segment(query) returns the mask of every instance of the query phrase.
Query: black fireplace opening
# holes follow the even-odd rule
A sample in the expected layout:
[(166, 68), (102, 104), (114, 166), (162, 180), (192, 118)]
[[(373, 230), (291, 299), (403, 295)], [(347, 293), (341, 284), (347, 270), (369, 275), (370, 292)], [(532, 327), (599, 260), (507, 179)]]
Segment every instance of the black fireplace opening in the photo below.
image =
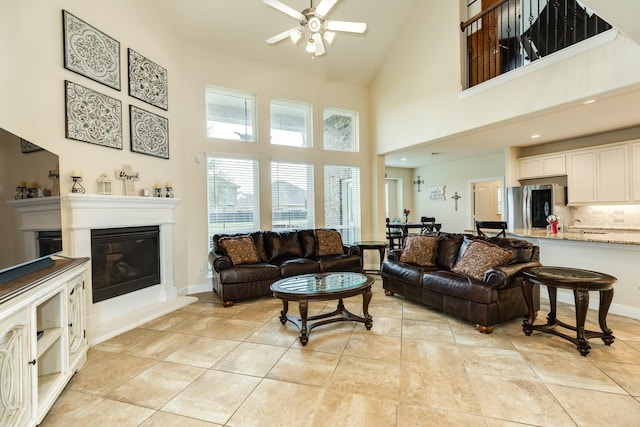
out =
[(152, 286), (160, 283), (159, 226), (142, 226), (134, 227), (99, 229), (91, 230), (92, 293), (94, 303)]
[(38, 231), (37, 235), (38, 249), (39, 257), (43, 257), (49, 255), (61, 252), (62, 250), (62, 235), (61, 230), (44, 230), (42, 231)]

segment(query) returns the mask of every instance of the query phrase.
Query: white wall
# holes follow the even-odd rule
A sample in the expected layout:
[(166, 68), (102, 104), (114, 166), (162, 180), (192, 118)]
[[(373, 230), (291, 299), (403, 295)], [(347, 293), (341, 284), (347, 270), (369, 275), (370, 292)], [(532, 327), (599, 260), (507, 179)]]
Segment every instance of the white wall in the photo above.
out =
[[(96, 179), (103, 171), (111, 176), (125, 164), (131, 165), (141, 176), (135, 188), (151, 187), (156, 182), (172, 181), (177, 198), (187, 198), (190, 190), (183, 177), (182, 97), (183, 65), (182, 45), (162, 16), (156, 13), (152, 0), (112, 0), (105, 2), (78, 0), (0, 0), (0, 82), (0, 127), (58, 154), (60, 158), (61, 194), (69, 193), (71, 186), (70, 171), (75, 168), (82, 171), (87, 193), (97, 193)], [(63, 68), (63, 45), (62, 12), (63, 8), (120, 42), (121, 64), (121, 92)], [(65, 138), (65, 79), (122, 101), (123, 131), (123, 150), (118, 150)], [(131, 48), (166, 68), (169, 79), (169, 111), (161, 110), (128, 96), (127, 59), (127, 48)], [(169, 119), (170, 160), (130, 152), (129, 109), (130, 103)], [(186, 202), (177, 206), (174, 234), (175, 275), (177, 286), (186, 289), (186, 260), (189, 254), (186, 249)], [(114, 179), (113, 188), (115, 194), (124, 195), (124, 183)]]

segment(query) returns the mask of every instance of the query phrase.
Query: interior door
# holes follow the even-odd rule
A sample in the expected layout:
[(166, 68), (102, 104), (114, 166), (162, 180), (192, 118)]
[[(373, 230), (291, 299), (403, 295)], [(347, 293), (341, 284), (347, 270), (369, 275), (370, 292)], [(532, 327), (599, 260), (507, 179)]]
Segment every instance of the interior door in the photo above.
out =
[(495, 221), (501, 221), (501, 201), (499, 197), (500, 187), (500, 181), (487, 181), (474, 183), (474, 220)]

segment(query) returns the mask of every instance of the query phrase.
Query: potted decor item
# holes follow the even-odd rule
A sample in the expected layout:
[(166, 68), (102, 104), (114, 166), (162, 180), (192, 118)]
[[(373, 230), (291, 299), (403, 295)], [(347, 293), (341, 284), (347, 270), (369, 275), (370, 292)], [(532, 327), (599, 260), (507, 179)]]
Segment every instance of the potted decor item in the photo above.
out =
[(410, 213), (410, 210), (408, 209), (404, 209), (403, 211), (405, 219), (405, 223), (409, 222), (408, 221), (408, 217)]
[(550, 231), (550, 233), (554, 235), (558, 233), (558, 224), (559, 220), (558, 216), (554, 215), (549, 215), (547, 218), (547, 222), (549, 223)]

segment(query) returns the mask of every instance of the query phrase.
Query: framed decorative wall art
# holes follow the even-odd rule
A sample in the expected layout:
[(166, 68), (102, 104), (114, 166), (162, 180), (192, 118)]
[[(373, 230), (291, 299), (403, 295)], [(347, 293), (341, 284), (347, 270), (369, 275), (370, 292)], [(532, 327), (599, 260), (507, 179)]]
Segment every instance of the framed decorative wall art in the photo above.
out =
[(69, 81), (65, 81), (66, 97), (66, 137), (72, 139), (118, 149), (123, 149), (122, 120), (122, 106), (121, 101)]
[(21, 148), (21, 152), (24, 153), (29, 153), (34, 152), (41, 151), (44, 149), (39, 146), (35, 144), (34, 144), (27, 140), (22, 138), (20, 138)]
[(134, 106), (130, 104), (130, 121), (131, 143), (131, 151), (167, 159), (169, 159), (169, 142), (168, 119)]
[(437, 186), (429, 187), (429, 201), (444, 201), (445, 199), (445, 186), (443, 185), (441, 186)]
[(81, 75), (118, 90), (121, 88), (120, 64), (120, 43), (102, 32), (83, 21), (65, 10), (63, 10), (64, 60), (64, 67)]
[(168, 110), (168, 79), (167, 70), (154, 62), (148, 59), (129, 47), (128, 55), (129, 95), (161, 109)]

